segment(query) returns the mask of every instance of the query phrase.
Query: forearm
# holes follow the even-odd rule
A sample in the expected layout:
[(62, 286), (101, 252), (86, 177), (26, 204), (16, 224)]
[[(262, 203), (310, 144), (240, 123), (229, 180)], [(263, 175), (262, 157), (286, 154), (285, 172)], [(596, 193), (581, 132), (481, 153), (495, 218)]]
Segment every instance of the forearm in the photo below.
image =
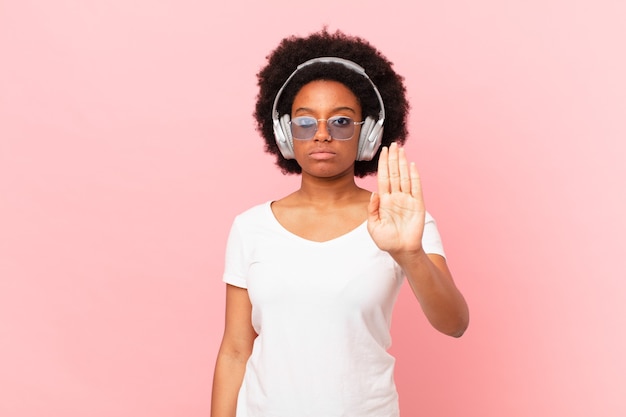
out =
[(228, 354), (220, 352), (217, 359), (215, 369), (213, 382), (211, 408), (211, 417), (235, 417), (236, 413), (237, 396), (242, 383), (246, 362), (249, 355), (235, 354)]
[(431, 325), (439, 331), (450, 336), (459, 337), (463, 334), (469, 324), (469, 311), (465, 299), (457, 288), (447, 267), (444, 258), (436, 255), (428, 255), (421, 249), (416, 252), (410, 252), (392, 255), (402, 268), (413, 291)]

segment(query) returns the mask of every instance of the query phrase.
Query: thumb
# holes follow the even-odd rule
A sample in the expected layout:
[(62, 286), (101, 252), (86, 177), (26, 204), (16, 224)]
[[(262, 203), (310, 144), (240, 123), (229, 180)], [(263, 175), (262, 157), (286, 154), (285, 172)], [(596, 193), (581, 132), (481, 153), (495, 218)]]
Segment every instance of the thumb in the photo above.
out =
[(379, 194), (378, 194), (374, 192), (371, 195), (370, 200), (368, 206), (368, 221), (372, 222), (375, 221), (379, 220), (379, 216), (380, 198)]

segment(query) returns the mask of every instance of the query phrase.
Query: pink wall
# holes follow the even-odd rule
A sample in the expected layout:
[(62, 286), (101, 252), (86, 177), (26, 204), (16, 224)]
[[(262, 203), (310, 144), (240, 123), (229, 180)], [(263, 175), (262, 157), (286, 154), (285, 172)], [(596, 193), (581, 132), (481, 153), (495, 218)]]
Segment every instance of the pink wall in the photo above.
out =
[(471, 305), (472, 325), (462, 340), (447, 339), (428, 327), (405, 287), (394, 318), (394, 352), (398, 358), (397, 376), (404, 416), (625, 416), (626, 344), (621, 336), (626, 326), (626, 269), (624, 251), (626, 196), (626, 79), (624, 3), (616, 0), (382, 2), (325, 0), (306, 5), (285, 1), (219, 3), (184, 0), (56, 0), (0, 0), (0, 415), (14, 417), (151, 417), (208, 415), (212, 369), (223, 325), (222, 257), (231, 217), (253, 204), (284, 195), (296, 186), (296, 177), (283, 178), (263, 150), (251, 120), (256, 74), (266, 55), (284, 35), (309, 33), (323, 26), (364, 36), (386, 53), (406, 79), (413, 108), (409, 149), (424, 178), (427, 207), (437, 217), (455, 277)]

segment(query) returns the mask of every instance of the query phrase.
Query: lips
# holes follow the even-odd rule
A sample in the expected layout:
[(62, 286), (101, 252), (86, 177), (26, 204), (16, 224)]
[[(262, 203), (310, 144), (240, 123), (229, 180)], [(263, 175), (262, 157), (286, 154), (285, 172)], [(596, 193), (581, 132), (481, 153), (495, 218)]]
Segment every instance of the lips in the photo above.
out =
[(324, 160), (329, 159), (335, 156), (335, 152), (331, 150), (327, 149), (317, 149), (310, 152), (309, 155), (312, 159), (320, 160)]

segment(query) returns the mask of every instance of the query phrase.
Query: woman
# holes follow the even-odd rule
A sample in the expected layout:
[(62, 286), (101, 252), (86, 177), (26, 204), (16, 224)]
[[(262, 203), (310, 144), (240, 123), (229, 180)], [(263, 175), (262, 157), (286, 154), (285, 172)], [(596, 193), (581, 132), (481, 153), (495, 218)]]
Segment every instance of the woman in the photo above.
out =
[[(258, 73), (259, 87), (255, 115), (259, 131), (266, 140), (266, 150), (277, 156), (277, 164), (284, 173), (301, 175), (301, 188), (283, 198), (253, 207), (235, 218), (228, 241), (224, 279), (227, 285), (225, 331), (216, 364), (213, 387), (212, 417), (322, 417), (343, 416), (392, 417), (400, 415), (393, 377), (394, 359), (387, 352), (392, 309), (405, 276), (433, 328), (457, 338), (467, 329), (469, 315), (466, 302), (452, 280), (433, 218), (425, 211), (418, 173), (414, 163), (408, 163), (402, 145), (405, 141), (408, 108), (403, 81), (383, 55), (363, 39), (324, 30), (306, 37), (288, 37), (270, 54), (267, 65)], [(378, 190), (375, 194), (356, 186), (355, 177), (378, 174)]]

